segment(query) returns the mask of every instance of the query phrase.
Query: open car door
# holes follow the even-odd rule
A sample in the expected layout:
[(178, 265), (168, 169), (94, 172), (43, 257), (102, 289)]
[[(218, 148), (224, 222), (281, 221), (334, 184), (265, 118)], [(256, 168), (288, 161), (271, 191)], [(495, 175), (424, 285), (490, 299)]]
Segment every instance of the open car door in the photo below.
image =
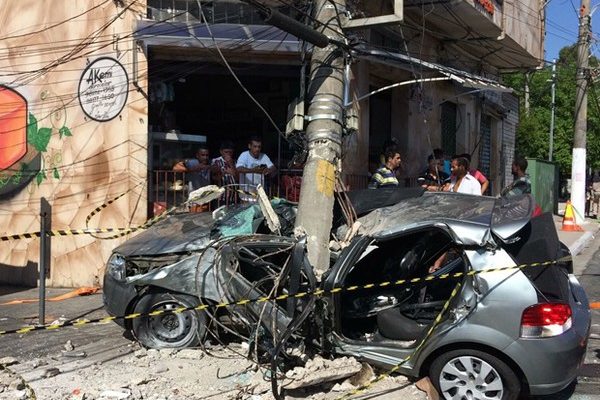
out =
[[(324, 283), (324, 290), (329, 291), (337, 287), (357, 287), (352, 290), (346, 290), (330, 295), (327, 299), (330, 322), (326, 336), (332, 347), (333, 352), (358, 357), (383, 367), (394, 366), (413, 353), (448, 300), (456, 284), (464, 279), (465, 274), (455, 278), (447, 274), (467, 271), (469, 263), (460, 244), (455, 242), (449, 228), (438, 224), (431, 224), (417, 229), (386, 237), (359, 237), (343, 252)], [(433, 280), (423, 279), (429, 275), (438, 276), (447, 275), (449, 279)], [(404, 372), (410, 374), (412, 360), (403, 365)]]

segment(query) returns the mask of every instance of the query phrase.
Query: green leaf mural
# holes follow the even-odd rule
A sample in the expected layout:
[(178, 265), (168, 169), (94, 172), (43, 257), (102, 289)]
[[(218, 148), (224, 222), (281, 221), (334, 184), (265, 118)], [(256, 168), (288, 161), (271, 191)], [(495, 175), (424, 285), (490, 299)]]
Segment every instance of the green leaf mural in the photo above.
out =
[(70, 130), (65, 126), (64, 126), (59, 129), (59, 137), (61, 138), (64, 136), (72, 136), (72, 134)]

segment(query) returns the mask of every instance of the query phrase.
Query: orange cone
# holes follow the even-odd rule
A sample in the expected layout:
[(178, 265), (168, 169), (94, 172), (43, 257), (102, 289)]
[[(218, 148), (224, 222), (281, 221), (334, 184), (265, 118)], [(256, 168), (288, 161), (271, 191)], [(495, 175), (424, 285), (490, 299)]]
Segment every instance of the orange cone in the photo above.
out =
[(570, 201), (571, 200), (567, 201), (563, 219), (561, 230), (564, 231), (575, 231), (580, 232), (584, 230), (581, 227), (575, 223), (574, 212), (573, 206), (572, 206)]

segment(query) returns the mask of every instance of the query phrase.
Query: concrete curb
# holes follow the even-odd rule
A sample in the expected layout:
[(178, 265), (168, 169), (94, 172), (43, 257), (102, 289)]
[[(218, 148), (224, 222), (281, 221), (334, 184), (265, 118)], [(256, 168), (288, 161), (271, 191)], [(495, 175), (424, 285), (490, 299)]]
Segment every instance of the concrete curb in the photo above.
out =
[(579, 255), (590, 241), (594, 239), (594, 236), (597, 230), (593, 232), (585, 232), (580, 238), (575, 241), (572, 245), (568, 246), (570, 251), (571, 251), (572, 256), (574, 256)]

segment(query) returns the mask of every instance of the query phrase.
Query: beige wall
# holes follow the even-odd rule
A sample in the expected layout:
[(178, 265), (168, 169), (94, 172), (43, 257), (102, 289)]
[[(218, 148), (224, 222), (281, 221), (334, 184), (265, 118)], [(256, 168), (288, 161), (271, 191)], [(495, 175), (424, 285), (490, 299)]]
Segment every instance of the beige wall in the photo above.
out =
[[(99, 0), (44, 1), (34, 0), (3, 0), (0, 6), (0, 24), (3, 38), (0, 42), (0, 83), (17, 91), (27, 100), (30, 113), (38, 119), (38, 128), (51, 128), (51, 137), (45, 150), (39, 151), (29, 143), (28, 154), (40, 155), (45, 176), (37, 185), (36, 179), (0, 201), (0, 236), (39, 230), (39, 206), (41, 197), (45, 197), (52, 206), (52, 229), (76, 229), (85, 227), (85, 218), (97, 207), (121, 193), (128, 193), (90, 220), (90, 227), (117, 228), (142, 223), (146, 218), (147, 103), (141, 92), (136, 91), (132, 83), (133, 61), (132, 28), (146, 10), (139, 1), (130, 8), (117, 7), (113, 1)], [(114, 246), (124, 240), (98, 240), (89, 235), (53, 237), (51, 243), (51, 273), (47, 284), (55, 286), (97, 285), (101, 282), (104, 264)], [(129, 74), (129, 97), (120, 115), (109, 122), (96, 122), (86, 117), (80, 106), (77, 93), (80, 77), (87, 63), (101, 56), (117, 58)], [(39, 261), (39, 238), (0, 242), (0, 263), (3, 267), (1, 281), (10, 281), (11, 268), (20, 276), (20, 269)], [(146, 62), (143, 53), (138, 53), (141, 86), (145, 87)], [(13, 178), (15, 166), (0, 171), (1, 183)], [(73, 136), (60, 136), (59, 129), (65, 125)], [(113, 43), (116, 34), (121, 39)]]
[(544, 12), (540, 5), (545, 2), (538, 0), (505, 0), (503, 5), (504, 9), (503, 24), (505, 34), (518, 44), (534, 57), (540, 60), (540, 64), (544, 58), (544, 46), (543, 42), (544, 38), (543, 14)]

